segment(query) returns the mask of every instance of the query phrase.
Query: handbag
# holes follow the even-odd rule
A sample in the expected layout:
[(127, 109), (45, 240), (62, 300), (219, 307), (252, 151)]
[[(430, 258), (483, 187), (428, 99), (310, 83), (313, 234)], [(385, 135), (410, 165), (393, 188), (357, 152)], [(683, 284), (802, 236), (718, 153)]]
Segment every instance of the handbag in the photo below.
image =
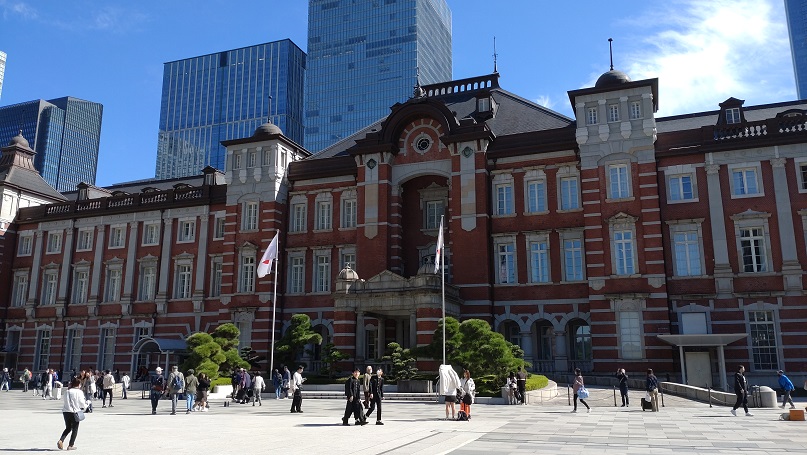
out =
[(650, 392), (648, 391), (645, 396), (645, 401), (650, 402), (651, 402), (652, 398)]
[(83, 410), (80, 410), (74, 413), (75, 419), (76, 421), (80, 422), (84, 420), (85, 420), (86, 416)]
[(583, 399), (590, 397), (588, 396), (590, 395), (588, 390), (583, 386), (577, 391), (578, 398)]

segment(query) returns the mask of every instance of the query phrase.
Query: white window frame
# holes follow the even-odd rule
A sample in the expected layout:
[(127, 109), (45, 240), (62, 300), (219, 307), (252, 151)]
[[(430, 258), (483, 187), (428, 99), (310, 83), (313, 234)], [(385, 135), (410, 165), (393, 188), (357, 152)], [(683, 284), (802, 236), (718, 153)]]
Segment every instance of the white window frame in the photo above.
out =
[(742, 119), (741, 120), (740, 109), (738, 106), (733, 108), (729, 108), (725, 109), (725, 116), (726, 124), (736, 124), (741, 123)]
[(527, 172), (524, 178), (524, 189), (525, 215), (531, 215), (544, 214), (548, 213), (547, 186), (546, 174), (541, 170), (532, 170)]
[(252, 168), (256, 167), (257, 160), (257, 156), (255, 151), (251, 151), (248, 153), (247, 160), (247, 166), (248, 168)]
[(316, 197), (315, 204), (315, 231), (327, 231), (332, 229), (332, 199), (329, 192), (326, 196), (322, 193)]
[(78, 230), (77, 235), (76, 252), (87, 251), (91, 251), (93, 247), (94, 228), (82, 228)]
[(598, 107), (590, 107), (586, 108), (586, 125), (597, 125), (598, 123)]
[(177, 243), (190, 243), (195, 241), (196, 226), (196, 222), (195, 218), (191, 219), (181, 219), (178, 221), (177, 234)]
[[(667, 176), (667, 202), (671, 204), (679, 203), (694, 202), (698, 202), (696, 179), (694, 173), (681, 173)], [(684, 179), (689, 179), (689, 184), (691, 192), (690, 197), (688, 197), (684, 188), (685, 186)], [(673, 181), (678, 181), (677, 190), (674, 187)]]
[[(584, 240), (583, 232), (579, 230), (560, 230), (560, 237), (562, 278), (562, 282), (578, 282), (586, 280), (586, 264)], [(569, 274), (569, 262), (573, 262), (571, 266), (574, 275)], [(577, 264), (575, 264), (579, 259), (579, 272), (577, 269)]]
[(34, 237), (33, 234), (21, 234), (19, 238), (18, 246), (17, 251), (17, 256), (29, 256), (32, 254), (33, 246), (33, 241)]
[(254, 293), (256, 284), (257, 247), (246, 246), (241, 249), (239, 256), (239, 272), (238, 289), (239, 293)]
[(27, 298), (29, 279), (29, 269), (19, 269), (14, 271), (12, 286), (11, 300), (10, 303), (11, 307), (22, 307), (27, 303)]
[(630, 162), (619, 162), (608, 165), (607, 181), (608, 195), (608, 199), (613, 200), (623, 200), (632, 198), (632, 190), (631, 167)]
[(352, 192), (346, 196), (343, 192), (341, 203), (341, 208), (340, 213), (341, 217), (341, 221), (340, 225), (342, 229), (354, 229), (357, 225), (357, 198), (355, 192)]
[(213, 241), (223, 240), (225, 236), (226, 222), (225, 214), (217, 213), (214, 218), (213, 231)]
[(184, 255), (180, 258), (175, 258), (174, 275), (174, 299), (189, 299), (192, 297), (193, 281), (193, 259), (191, 255)]
[(78, 371), (81, 366), (82, 349), (83, 339), (83, 327), (75, 325), (75, 326), (68, 327), (66, 337), (66, 346), (64, 358), (65, 360), (65, 372), (70, 372), (74, 370)]
[(242, 232), (257, 231), (259, 226), (259, 202), (255, 201), (245, 201), (242, 206), (242, 224), (241, 228)]
[[(782, 355), (779, 351), (781, 333), (777, 329), (777, 312), (770, 308), (760, 309), (746, 310), (747, 315), (749, 352), (753, 371), (777, 371), (781, 366)], [(754, 328), (758, 325), (767, 327), (768, 335), (774, 335), (761, 337), (764, 341), (773, 342), (773, 345), (755, 345), (757, 329)], [(764, 368), (760, 368), (760, 362), (757, 361), (757, 357), (764, 355), (771, 356), (775, 356), (775, 362), (767, 362)], [(768, 351), (763, 354), (763, 350)]]
[(612, 234), (612, 240), (614, 259), (614, 269), (615, 275), (622, 276), (629, 276), (637, 274), (636, 265), (636, 256), (635, 237), (633, 229), (618, 228), (614, 230)]
[[(752, 212), (748, 211), (730, 217), (734, 220), (738, 270), (739, 274), (752, 274), (769, 273), (773, 272), (772, 261), (772, 255), (769, 222), (770, 213)], [(761, 242), (762, 252), (764, 256), (758, 266), (759, 270), (747, 271), (745, 269), (743, 246), (744, 241), (742, 235), (744, 230), (759, 230), (758, 236), (753, 237)]]
[(90, 272), (89, 265), (82, 265), (75, 268), (73, 276), (73, 294), (71, 303), (78, 304), (84, 304), (88, 303)]
[(516, 239), (515, 235), (503, 235), (499, 236), (494, 236), (494, 262), (495, 284), (500, 285), (517, 285), (519, 282), (518, 276)]
[(242, 160), (241, 154), (237, 152), (233, 153), (233, 170), (238, 170), (241, 168)]
[(494, 176), (492, 184), (493, 188), (493, 200), (494, 216), (500, 217), (515, 216), (514, 197), (514, 180), (512, 174), (508, 173), (499, 173)]
[(113, 370), (114, 368), (115, 349), (116, 341), (116, 328), (110, 324), (105, 327), (102, 327), (99, 336), (99, 348), (97, 365), (103, 370)]
[(104, 302), (119, 302), (121, 298), (122, 281), (123, 279), (122, 264), (119, 260), (114, 263), (108, 264), (105, 275), (104, 298)]
[(619, 104), (609, 104), (608, 107), (608, 121), (609, 123), (618, 122), (620, 121)]
[(794, 160), (796, 176), (798, 184), (798, 189), (799, 193), (807, 193), (807, 156), (802, 158), (795, 158)]
[(528, 259), (528, 279), (530, 284), (548, 284), (552, 282), (551, 271), (551, 264), (549, 232), (533, 232), (526, 234), (526, 248)]
[(221, 256), (213, 256), (211, 259), (210, 291), (209, 292), (210, 297), (218, 297), (222, 295), (223, 257)]
[(298, 194), (292, 197), (289, 204), (291, 220), (290, 221), (289, 231), (292, 233), (302, 233), (307, 232), (307, 199), (305, 195)]
[(58, 288), (59, 271), (56, 267), (45, 269), (42, 276), (42, 288), (40, 305), (47, 306), (53, 305), (56, 303), (56, 299)]
[(62, 231), (50, 231), (47, 235), (47, 241), (46, 254), (56, 254), (61, 253), (63, 233)]
[[(702, 222), (705, 220), (701, 218), (699, 219), (691, 219), (668, 221), (670, 236), (671, 253), (673, 261), (673, 276), (678, 277), (706, 276), (703, 242)], [(690, 249), (692, 245), (696, 245), (698, 257), (696, 262), (699, 270), (694, 269), (691, 254), (692, 250)], [(688, 236), (683, 241), (678, 238), (679, 234)], [(679, 253), (682, 251), (685, 257), (683, 259)], [(683, 246), (683, 250), (679, 249), (679, 244)], [(694, 241), (690, 236), (695, 235)]]
[(52, 329), (48, 326), (43, 326), (36, 329), (37, 333), (35, 349), (34, 364), (33, 368), (36, 372), (50, 367), (49, 361), (52, 338)]
[(349, 247), (341, 247), (339, 251), (339, 262), (340, 272), (348, 264), (350, 265), (351, 269), (356, 270), (356, 249), (354, 245)]
[(441, 216), (445, 215), (445, 200), (429, 200), (424, 202), (424, 223), (423, 228), (426, 230), (439, 230), (440, 224)]
[(625, 310), (617, 312), (619, 330), (619, 337), (620, 355), (623, 360), (638, 360), (643, 359), (643, 332), (642, 311), (638, 310), (634, 310), (626, 311)]
[[(557, 181), (558, 212), (567, 212), (581, 210), (581, 201), (580, 180), (579, 173), (573, 172), (569, 169), (564, 172), (558, 172)], [(572, 186), (575, 191), (574, 195), (571, 194)]]
[(119, 249), (125, 247), (125, 239), (126, 225), (116, 225), (114, 226), (110, 226), (109, 234), (108, 249)]
[[(731, 199), (758, 197), (764, 196), (764, 190), (760, 162), (754, 163), (741, 163), (728, 166), (730, 187), (731, 187)], [(750, 180), (748, 174), (749, 172), (753, 172), (754, 185), (756, 185), (756, 192), (749, 192), (748, 188)], [(742, 180), (742, 187), (738, 187), (735, 181), (736, 173), (740, 173)]]
[(289, 294), (300, 295), (305, 293), (305, 251), (290, 251), (288, 254), (288, 276), (289, 278), (287, 291)]
[(642, 110), (641, 101), (632, 101), (630, 104), (630, 119), (633, 120), (641, 119), (642, 117)]
[(141, 260), (139, 267), (138, 292), (138, 301), (153, 301), (156, 296), (157, 274), (157, 263), (156, 258), (149, 260)]
[(147, 222), (143, 224), (143, 229), (142, 246), (153, 246), (159, 244), (160, 232), (160, 222)]
[(331, 289), (331, 250), (319, 250), (314, 252), (313, 256), (314, 262), (314, 273), (312, 291), (314, 293), (329, 293)]

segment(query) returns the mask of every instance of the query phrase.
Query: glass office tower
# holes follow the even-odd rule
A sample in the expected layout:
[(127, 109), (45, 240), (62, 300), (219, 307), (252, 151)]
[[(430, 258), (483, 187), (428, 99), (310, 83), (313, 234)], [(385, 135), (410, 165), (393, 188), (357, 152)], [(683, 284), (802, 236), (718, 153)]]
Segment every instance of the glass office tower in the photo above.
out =
[(102, 114), (104, 109), (101, 104), (70, 97), (65, 97), (51, 100), (37, 100), (8, 106), (0, 107), (0, 143), (4, 146), (21, 131), (35, 152), (34, 165), (46, 181), (58, 191), (62, 192), (75, 190), (78, 183), (95, 184), (99, 151)]
[(0, 52), (0, 96), (2, 95), (2, 91), (4, 76), (7, 57), (7, 54), (1, 51)]
[(164, 63), (164, 70), (155, 178), (162, 179), (198, 175), (207, 164), (224, 171), (226, 152), (220, 141), (251, 136), (257, 127), (266, 122), (269, 114), (271, 95), (271, 122), (279, 126), (287, 137), (302, 145), (303, 137), (303, 96), (306, 54), (289, 39)]
[(317, 152), (387, 115), (390, 107), (411, 97), (419, 69), (421, 84), (449, 81), (452, 77), (452, 48), (451, 13), (445, 0), (357, 0), (351, 1), (309, 0), (308, 64), (306, 82), (305, 147), (312, 152)]
[(785, 0), (785, 5), (791, 48), (796, 84), (798, 99), (804, 99), (807, 95), (807, 0)]

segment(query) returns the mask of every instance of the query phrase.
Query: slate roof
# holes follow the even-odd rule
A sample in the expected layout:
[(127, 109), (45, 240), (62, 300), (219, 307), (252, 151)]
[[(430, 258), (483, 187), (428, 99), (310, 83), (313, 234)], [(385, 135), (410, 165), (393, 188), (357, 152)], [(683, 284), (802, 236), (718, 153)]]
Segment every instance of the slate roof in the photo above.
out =
[(12, 141), (11, 145), (7, 146), (2, 149), (2, 158), (0, 158), (0, 186), (7, 186), (14, 187), (23, 191), (56, 201), (64, 201), (65, 197), (45, 181), (34, 167), (33, 162), (34, 151), (23, 144)]
[[(716, 125), (718, 120), (719, 110), (657, 118), (656, 123), (658, 133), (664, 133), (684, 130), (699, 129), (704, 126), (712, 126)], [(803, 109), (807, 110), (807, 100), (775, 103), (771, 104), (743, 107), (743, 111), (746, 121), (751, 122), (759, 121), (776, 117), (776, 115), (790, 109)]]

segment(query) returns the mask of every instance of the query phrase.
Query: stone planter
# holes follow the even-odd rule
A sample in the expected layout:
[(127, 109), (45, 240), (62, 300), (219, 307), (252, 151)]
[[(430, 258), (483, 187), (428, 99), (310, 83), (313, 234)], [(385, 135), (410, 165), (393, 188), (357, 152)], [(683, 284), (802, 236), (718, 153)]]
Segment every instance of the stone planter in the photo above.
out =
[(434, 393), (432, 381), (426, 380), (398, 380), (397, 383), (397, 393)]

